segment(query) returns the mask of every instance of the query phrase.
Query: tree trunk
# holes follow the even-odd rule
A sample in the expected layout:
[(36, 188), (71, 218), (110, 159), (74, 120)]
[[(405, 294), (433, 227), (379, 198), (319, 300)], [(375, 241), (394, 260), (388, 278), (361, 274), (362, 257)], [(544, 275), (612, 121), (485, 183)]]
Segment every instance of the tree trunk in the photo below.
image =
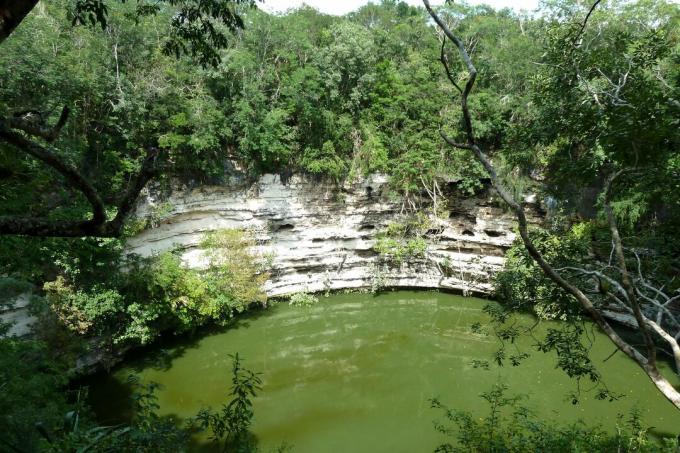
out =
[(2, 43), (16, 28), (32, 10), (38, 2), (38, 0), (0, 0), (0, 43)]

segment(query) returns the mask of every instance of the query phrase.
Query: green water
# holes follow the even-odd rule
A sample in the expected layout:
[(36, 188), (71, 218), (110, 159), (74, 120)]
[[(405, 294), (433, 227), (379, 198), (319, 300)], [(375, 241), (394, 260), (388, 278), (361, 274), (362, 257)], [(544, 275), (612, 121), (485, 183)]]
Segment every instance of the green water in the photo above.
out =
[[(596, 332), (592, 355), (610, 389), (627, 395), (615, 403), (597, 401), (588, 397), (575, 407), (566, 398), (576, 385), (554, 366), (553, 357), (537, 352), (521, 366), (487, 370), (472, 368), (471, 361), (488, 359), (497, 348), (495, 339), (470, 332), (471, 323), (488, 321), (481, 309), (487, 301), (433, 292), (398, 291), (377, 296), (358, 294), (329, 296), (313, 308), (296, 308), (281, 304), (239, 323), (237, 327), (169, 343), (144, 353), (144, 357), (131, 360), (108, 376), (99, 376), (91, 386), (91, 399), (102, 422), (123, 418), (129, 389), (124, 384), (127, 376), (135, 373), (146, 381), (156, 381), (164, 386), (158, 393), (162, 414), (181, 418), (194, 415), (203, 406), (219, 407), (227, 398), (231, 362), (227, 354), (240, 352), (249, 368), (263, 373), (264, 389), (256, 401), (254, 431), (265, 451), (284, 442), (294, 446), (294, 452), (429, 452), (446, 439), (432, 428), (440, 414), (429, 407), (428, 399), (436, 396), (452, 407), (483, 415), (486, 409), (478, 395), (500, 380), (508, 384), (513, 393), (528, 394), (528, 405), (545, 419), (566, 422), (582, 419), (613, 430), (619, 413), (628, 413), (633, 406), (639, 406), (645, 424), (664, 434), (680, 434), (680, 414), (663, 398), (632, 362), (619, 353), (603, 363), (614, 349), (607, 338)], [(533, 341), (525, 337), (520, 347), (529, 350)]]

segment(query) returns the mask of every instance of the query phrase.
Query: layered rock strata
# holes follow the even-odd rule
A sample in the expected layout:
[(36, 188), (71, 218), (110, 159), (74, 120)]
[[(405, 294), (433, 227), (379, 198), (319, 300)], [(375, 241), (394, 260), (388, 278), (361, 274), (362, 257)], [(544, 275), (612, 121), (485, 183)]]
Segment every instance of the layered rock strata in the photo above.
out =
[(455, 290), (467, 293), (488, 294), (492, 289), (492, 277), (502, 268), (505, 252), (515, 238), (512, 217), (499, 207), (488, 193), (477, 197), (466, 197), (457, 193), (453, 182), (444, 191), (449, 218), (437, 222), (436, 227), (426, 235), (427, 249), (424, 257), (399, 265), (381, 257), (374, 249), (377, 234), (403, 215), (402, 199), (389, 193), (386, 178), (378, 174), (339, 188), (332, 184), (294, 176), (284, 182), (278, 175), (264, 175), (253, 184), (207, 187), (174, 191), (170, 197), (161, 201), (149, 195), (139, 208), (138, 216), (150, 216), (162, 204), (166, 214), (156, 227), (143, 231), (129, 241), (129, 252), (145, 256), (175, 248), (182, 250), (184, 260), (190, 266), (201, 267), (202, 257), (198, 245), (204, 233), (221, 228), (245, 228), (254, 231), (260, 252), (273, 256), (273, 268), (265, 289), (270, 296), (280, 296), (301, 291), (312, 292), (376, 286), (431, 288)]

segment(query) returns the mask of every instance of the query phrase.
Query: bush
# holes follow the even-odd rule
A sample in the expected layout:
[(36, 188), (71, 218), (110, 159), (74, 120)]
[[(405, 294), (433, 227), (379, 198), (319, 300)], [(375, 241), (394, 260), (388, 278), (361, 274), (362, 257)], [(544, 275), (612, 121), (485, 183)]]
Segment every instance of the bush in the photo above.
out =
[(296, 307), (310, 307), (318, 303), (319, 299), (315, 296), (311, 294), (303, 292), (301, 292), (292, 295), (290, 299), (289, 304)]
[[(560, 288), (545, 275), (529, 255), (521, 239), (517, 239), (506, 255), (505, 269), (497, 275), (495, 287), (495, 296), (510, 308), (531, 312), (541, 318), (566, 320), (569, 316), (581, 312), (577, 302)], [(533, 242), (549, 263), (558, 268), (578, 262), (589, 253), (590, 224), (576, 224), (565, 235), (557, 235), (543, 229), (535, 229), (530, 232)]]
[(519, 405), (520, 397), (507, 395), (508, 386), (496, 383), (491, 390), (480, 395), (488, 403), (489, 413), (486, 417), (476, 417), (469, 413), (450, 409), (436, 399), (431, 399), (431, 407), (442, 410), (446, 423), (453, 423), (453, 427), (439, 422), (435, 422), (435, 429), (448, 437), (456, 436), (457, 444), (445, 443), (436, 448), (436, 453), (469, 452), (505, 452), (509, 453), (534, 452), (558, 453), (569, 452), (677, 452), (678, 444), (677, 439), (665, 438), (658, 442), (650, 437), (647, 429), (641, 426), (638, 412), (633, 411), (624, 422), (623, 416), (614, 435), (608, 433), (600, 427), (587, 427), (582, 422), (561, 426), (541, 420), (527, 409)]
[(63, 364), (52, 360), (48, 350), (42, 342), (11, 337), (12, 338), (0, 338), (0, 408), (0, 451), (38, 451), (43, 443), (35, 426), (40, 426), (42, 430), (51, 431), (59, 427), (68, 408), (66, 394), (62, 389), (67, 383), (68, 378)]
[(200, 245), (207, 259), (208, 267), (202, 271), (185, 267), (178, 253), (166, 252), (154, 257), (127, 260), (127, 270), (115, 273), (107, 282), (90, 286), (78, 285), (70, 275), (63, 275), (44, 285), (47, 303), (41, 312), (42, 319), (54, 317), (73, 334), (99, 338), (111, 346), (121, 344), (147, 344), (155, 339), (161, 332), (169, 330), (178, 333), (189, 331), (209, 322), (224, 324), (254, 303), (263, 304), (268, 300), (262, 287), (267, 278), (262, 257), (252, 252), (253, 238), (242, 230), (222, 230), (207, 234)]

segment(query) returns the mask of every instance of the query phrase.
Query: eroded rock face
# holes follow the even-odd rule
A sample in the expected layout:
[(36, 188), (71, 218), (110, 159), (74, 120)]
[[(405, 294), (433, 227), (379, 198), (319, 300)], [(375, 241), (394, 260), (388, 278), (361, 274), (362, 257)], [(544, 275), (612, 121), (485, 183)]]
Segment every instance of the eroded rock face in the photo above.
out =
[(30, 313), (29, 308), (30, 301), (33, 294), (32, 292), (25, 292), (6, 299), (0, 297), (0, 322), (10, 324), (10, 327), (6, 334), (8, 336), (25, 336), (30, 334), (32, 325), (36, 322), (36, 318)]
[[(383, 261), (373, 249), (376, 234), (400, 216), (402, 203), (387, 192), (387, 177), (374, 175), (354, 184), (339, 188), (331, 184), (293, 176), (283, 183), (278, 175), (264, 175), (250, 187), (206, 187), (175, 192), (168, 201), (172, 211), (157, 227), (147, 230), (129, 240), (129, 252), (145, 256), (178, 247), (183, 250), (183, 258), (188, 265), (199, 268), (203, 263), (201, 253), (197, 247), (204, 232), (222, 228), (246, 228), (254, 230), (261, 252), (273, 255), (272, 278), (266, 283), (266, 292), (273, 297), (304, 291), (319, 291), (370, 287), (374, 285), (447, 289), (488, 294), (492, 288), (492, 277), (502, 268), (505, 252), (515, 238), (512, 217), (494, 204), (489, 195), (472, 198), (456, 196), (453, 189), (448, 196), (449, 218), (440, 222), (427, 237), (428, 246), (425, 257), (409, 264), (396, 265)], [(158, 202), (150, 195), (137, 212), (140, 216), (148, 215)]]

